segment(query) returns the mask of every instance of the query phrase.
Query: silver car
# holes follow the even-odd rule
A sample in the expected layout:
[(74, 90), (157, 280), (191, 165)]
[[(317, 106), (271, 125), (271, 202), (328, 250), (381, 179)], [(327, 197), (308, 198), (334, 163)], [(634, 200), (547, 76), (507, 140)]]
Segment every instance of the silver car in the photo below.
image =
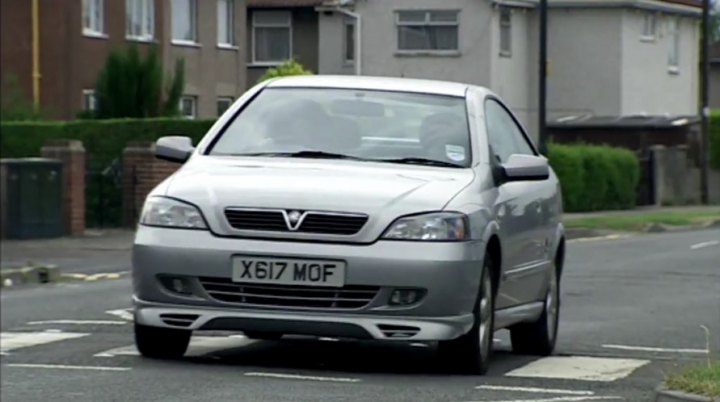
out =
[(184, 164), (149, 194), (143, 207), (133, 249), (133, 270), (136, 344), (142, 356), (172, 359), (184, 355), (193, 330), (237, 330), (254, 339), (277, 339), (286, 334), (399, 342), (437, 342), (438, 357), (452, 367), (467, 372), (485, 374), (492, 349), (493, 331), (509, 328), (515, 352), (546, 355), (553, 352), (557, 334), (560, 284), (565, 248), (559, 180), (509, 108), (492, 91), (471, 85), (424, 80), (365, 77), (303, 76), (268, 80), (245, 93), (217, 121), (195, 148), (186, 137), (163, 137), (156, 144), (156, 157)]

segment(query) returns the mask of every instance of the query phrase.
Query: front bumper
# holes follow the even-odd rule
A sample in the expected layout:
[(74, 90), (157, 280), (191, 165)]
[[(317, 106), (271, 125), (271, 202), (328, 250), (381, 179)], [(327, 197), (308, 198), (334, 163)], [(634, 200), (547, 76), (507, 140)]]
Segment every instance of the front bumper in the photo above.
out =
[[(391, 241), (379, 241), (370, 245), (357, 245), (257, 240), (216, 237), (209, 232), (145, 227), (138, 228), (133, 253), (133, 279), (136, 321), (141, 324), (162, 327), (182, 327), (193, 330), (223, 330), (256, 331), (338, 337), (430, 341), (456, 338), (469, 330), (473, 321), (472, 312), (476, 297), (483, 264), (484, 248), (480, 242), (454, 243), (430, 243)], [(224, 302), (211, 297), (197, 281), (193, 281), (194, 293), (186, 297), (168, 290), (157, 278), (163, 275), (175, 275), (189, 278), (210, 277), (227, 279), (231, 277), (232, 257), (237, 254), (248, 254), (290, 258), (341, 259), (347, 262), (345, 285), (375, 286), (380, 289), (370, 302), (361, 308), (348, 309), (263, 306)], [(390, 306), (388, 302), (393, 289), (408, 288), (426, 289), (423, 300), (408, 306)]]

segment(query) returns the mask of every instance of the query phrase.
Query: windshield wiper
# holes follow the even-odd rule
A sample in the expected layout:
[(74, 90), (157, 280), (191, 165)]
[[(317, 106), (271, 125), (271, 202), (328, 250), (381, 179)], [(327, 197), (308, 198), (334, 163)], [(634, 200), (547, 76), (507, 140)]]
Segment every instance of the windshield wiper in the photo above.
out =
[(451, 167), (456, 168), (462, 168), (463, 166), (456, 164), (448, 162), (425, 158), (413, 157), (406, 157), (408, 158), (386, 159), (372, 159), (375, 161), (393, 163), (422, 165), (433, 166)]
[(263, 152), (251, 153), (233, 154), (233, 156), (252, 156), (283, 157), (310, 158), (325, 159), (338, 159), (361, 160), (365, 160), (365, 159), (349, 155), (327, 152), (321, 151), (303, 150), (305, 151), (287, 152)]

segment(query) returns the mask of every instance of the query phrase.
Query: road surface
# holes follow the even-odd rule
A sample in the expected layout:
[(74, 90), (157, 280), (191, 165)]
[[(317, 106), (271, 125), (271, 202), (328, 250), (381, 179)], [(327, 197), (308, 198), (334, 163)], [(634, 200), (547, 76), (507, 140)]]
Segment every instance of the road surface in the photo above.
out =
[(149, 361), (138, 356), (132, 345), (131, 286), (128, 278), (4, 289), (1, 293), (2, 355), (0, 359), (1, 401), (21, 401), (373, 401), (477, 401), (538, 402), (607, 400), (648, 401), (664, 373), (679, 364), (699, 361), (706, 356), (707, 344), (703, 325), (720, 339), (720, 230), (610, 238), (590, 241), (576, 240), (569, 243), (567, 265), (563, 279), (560, 336), (556, 354), (548, 359), (510, 354), (507, 332), (496, 333), (495, 353), (490, 372), (486, 377), (449, 375), (436, 368), (433, 345), (395, 345), (300, 339), (271, 342), (250, 341), (240, 334), (197, 333), (185, 358), (175, 361)]

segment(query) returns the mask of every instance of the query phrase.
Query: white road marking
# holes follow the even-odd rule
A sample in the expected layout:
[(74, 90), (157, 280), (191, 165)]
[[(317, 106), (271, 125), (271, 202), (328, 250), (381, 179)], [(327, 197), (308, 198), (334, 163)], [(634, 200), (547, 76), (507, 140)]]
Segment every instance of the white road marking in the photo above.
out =
[(21, 364), (10, 364), (4, 365), (8, 367), (29, 368), (57, 369), (83, 370), (106, 371), (128, 371), (132, 369), (128, 367), (115, 367), (93, 366), (80, 366), (66, 365), (44, 364)]
[(126, 308), (128, 309), (123, 309), (109, 310), (104, 313), (115, 316), (128, 321), (134, 321), (134, 317), (132, 311), (131, 313), (132, 308)]
[(718, 245), (720, 245), (720, 241), (716, 240), (714, 241), (710, 241), (698, 243), (691, 246), (691, 250), (695, 250), (699, 249), (713, 246)]
[(274, 378), (313, 381), (335, 382), (350, 383), (356, 383), (362, 380), (354, 378), (330, 377), (310, 376), (288, 374), (272, 373), (254, 372), (244, 373), (245, 376)]
[(556, 397), (540, 399), (533, 399), (511, 400), (503, 400), (489, 401), (492, 402), (575, 402), (599, 400), (624, 400), (624, 398), (616, 396), (565, 396), (563, 397)]
[(677, 353), (700, 354), (708, 354), (710, 351), (703, 349), (683, 349), (650, 347), (640, 346), (617, 345), (611, 344), (602, 345), (603, 348), (633, 351), (655, 352), (662, 353)]
[[(241, 335), (221, 336), (193, 336), (185, 354), (186, 357), (193, 357), (204, 356), (222, 350), (227, 350), (246, 346), (255, 342)], [(139, 353), (134, 344), (111, 349), (95, 354), (94, 357), (138, 356)]]
[(594, 395), (594, 392), (590, 391), (569, 390), (544, 388), (526, 387), (507, 386), (487, 385), (481, 385), (474, 388), (480, 390), (503, 391), (525, 392), (540, 393), (556, 394), (573, 395), (580, 395), (589, 396)]
[(52, 332), (48, 331), (43, 332), (4, 332), (0, 333), (0, 351), (5, 352), (17, 349), (39, 345), (60, 341), (84, 337), (90, 335), (86, 333)]
[(506, 376), (511, 377), (552, 378), (578, 380), (608, 382), (617, 380), (628, 376), (636, 369), (649, 363), (649, 360), (631, 359), (621, 359), (575, 356), (553, 356), (540, 359), (505, 374)]
[(44, 325), (48, 324), (69, 325), (123, 325), (127, 324), (127, 321), (96, 320), (49, 320), (47, 321), (33, 321), (26, 323), (29, 325)]

